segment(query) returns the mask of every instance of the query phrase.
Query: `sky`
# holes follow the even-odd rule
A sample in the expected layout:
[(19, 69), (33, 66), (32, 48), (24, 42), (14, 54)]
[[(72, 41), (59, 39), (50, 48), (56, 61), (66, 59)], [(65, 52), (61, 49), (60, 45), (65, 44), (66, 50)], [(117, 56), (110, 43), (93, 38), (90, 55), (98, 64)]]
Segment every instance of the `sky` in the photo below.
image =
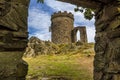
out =
[(94, 42), (95, 31), (94, 22), (95, 22), (94, 18), (91, 20), (90, 21), (85, 19), (83, 14), (79, 12), (74, 12), (74, 8), (76, 8), (76, 6), (68, 3), (65, 3), (53, 0), (45, 0), (44, 4), (39, 3), (38, 4), (36, 0), (31, 0), (29, 8), (28, 26), (29, 36), (29, 37), (34, 36), (35, 36), (42, 40), (51, 40), (51, 32), (49, 32), (49, 28), (51, 25), (51, 15), (55, 12), (61, 11), (64, 12), (64, 11), (71, 12), (73, 15), (74, 13), (74, 20), (75, 18), (74, 25), (75, 27), (80, 26), (86, 26), (87, 32), (88, 42)]

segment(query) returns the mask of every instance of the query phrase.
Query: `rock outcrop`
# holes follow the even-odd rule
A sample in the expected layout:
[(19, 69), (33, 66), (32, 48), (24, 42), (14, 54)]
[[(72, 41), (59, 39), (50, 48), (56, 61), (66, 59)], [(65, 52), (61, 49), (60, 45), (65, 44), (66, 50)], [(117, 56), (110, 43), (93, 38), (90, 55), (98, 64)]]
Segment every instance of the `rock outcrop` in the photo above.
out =
[(27, 63), (22, 60), (22, 57), (27, 44), (28, 39), (27, 25), (28, 9), (29, 4), (29, 0), (0, 0), (0, 80), (25, 80), (25, 77), (27, 73), (27, 67), (28, 67)]
[(26, 51), (24, 55), (26, 57), (34, 57), (41, 54), (51, 54), (56, 53), (56, 50), (57, 52), (59, 48), (58, 47), (58, 46), (53, 43), (49, 41), (43, 41), (36, 37), (32, 37), (29, 39), (28, 46), (26, 49)]
[(74, 54), (81, 53), (86, 53), (84, 54), (89, 53), (94, 53), (93, 47), (93, 43), (92, 45), (87, 43), (86, 44), (79, 41), (75, 43), (71, 44), (56, 44), (52, 42), (48, 41), (43, 41), (36, 37), (32, 37), (29, 39), (28, 46), (26, 49), (26, 52), (24, 53), (24, 57), (35, 57), (39, 55), (43, 55), (48, 54), (46, 55), (59, 54), (72, 54), (70, 53)]

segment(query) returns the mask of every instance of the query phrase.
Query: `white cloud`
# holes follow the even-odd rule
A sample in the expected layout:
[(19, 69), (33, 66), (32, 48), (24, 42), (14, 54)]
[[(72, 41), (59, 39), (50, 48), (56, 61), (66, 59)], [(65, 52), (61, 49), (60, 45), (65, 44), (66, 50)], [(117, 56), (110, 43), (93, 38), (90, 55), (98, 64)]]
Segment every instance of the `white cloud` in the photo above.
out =
[(28, 21), (29, 26), (39, 30), (48, 28), (50, 25), (50, 18), (49, 14), (46, 13), (41, 10), (38, 9), (34, 7), (29, 11), (29, 23)]
[(37, 8), (33, 7), (33, 8), (29, 10), (29, 14), (28, 25), (30, 27), (37, 30), (37, 31), (29, 35), (30, 37), (33, 36), (39, 37), (40, 39), (45, 40), (50, 40), (49, 25), (50, 27), (50, 18), (49, 14), (48, 14)]
[(67, 10), (68, 11), (73, 12), (74, 10), (75, 5), (73, 5), (66, 3), (61, 2), (54, 0), (45, 0), (45, 3), (55, 10), (58, 11), (63, 11)]

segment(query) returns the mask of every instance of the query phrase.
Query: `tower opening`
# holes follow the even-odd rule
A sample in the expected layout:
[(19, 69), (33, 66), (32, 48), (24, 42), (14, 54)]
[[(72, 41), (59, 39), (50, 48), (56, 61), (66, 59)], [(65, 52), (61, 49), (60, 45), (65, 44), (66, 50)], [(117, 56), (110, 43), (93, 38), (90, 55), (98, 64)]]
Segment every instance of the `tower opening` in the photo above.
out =
[(80, 36), (80, 31), (78, 29), (76, 35), (77, 41), (81, 41)]

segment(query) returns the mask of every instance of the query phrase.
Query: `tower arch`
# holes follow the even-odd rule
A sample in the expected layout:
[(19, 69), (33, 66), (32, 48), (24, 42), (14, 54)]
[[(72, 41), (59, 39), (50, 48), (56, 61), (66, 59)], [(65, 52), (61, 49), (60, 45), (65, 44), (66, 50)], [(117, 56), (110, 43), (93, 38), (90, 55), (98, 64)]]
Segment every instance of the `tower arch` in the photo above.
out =
[(73, 43), (77, 41), (77, 34), (78, 30), (80, 33), (79, 37), (80, 35), (80, 41), (84, 43), (87, 43), (87, 38), (86, 27), (84, 26), (77, 26), (79, 27), (75, 27), (72, 32), (72, 41)]

